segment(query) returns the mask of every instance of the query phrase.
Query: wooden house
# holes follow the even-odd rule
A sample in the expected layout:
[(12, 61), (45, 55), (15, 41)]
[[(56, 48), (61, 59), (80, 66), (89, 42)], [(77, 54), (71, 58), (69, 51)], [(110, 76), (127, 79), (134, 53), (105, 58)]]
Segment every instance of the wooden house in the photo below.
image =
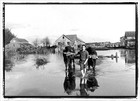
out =
[(54, 45), (56, 45), (58, 47), (58, 51), (62, 51), (65, 47), (66, 45), (67, 47), (67, 43), (70, 42), (71, 45), (76, 49), (78, 49), (78, 46), (82, 44), (85, 44), (84, 40), (83, 42), (80, 38), (78, 38), (76, 34), (72, 35), (63, 35), (58, 38), (55, 42)]
[(5, 48), (9, 48), (15, 50), (18, 48), (24, 47), (28, 47), (29, 45), (29, 47), (33, 45), (29, 44), (27, 40), (19, 38), (13, 38), (10, 42), (10, 43), (5, 46)]

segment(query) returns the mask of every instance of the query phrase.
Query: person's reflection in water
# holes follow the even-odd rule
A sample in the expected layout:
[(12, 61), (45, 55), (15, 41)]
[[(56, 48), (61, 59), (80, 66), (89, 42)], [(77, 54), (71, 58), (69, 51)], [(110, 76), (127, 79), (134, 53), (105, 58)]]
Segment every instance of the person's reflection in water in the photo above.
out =
[(89, 96), (88, 92), (87, 94), (87, 88), (86, 90), (87, 86), (86, 83), (86, 79), (85, 78), (81, 78), (80, 81), (80, 96)]
[[(89, 96), (88, 91), (94, 92), (99, 86), (97, 80), (94, 75), (95, 74), (92, 74), (90, 75), (86, 78), (81, 78), (80, 81), (80, 96)], [(78, 93), (77, 96), (79, 96)]]
[(75, 89), (76, 85), (75, 80), (75, 69), (69, 68), (68, 71), (64, 71), (66, 72), (66, 76), (64, 82), (64, 84), (63, 84), (65, 92), (69, 95), (73, 94), (72, 93)]
[(88, 76), (90, 77), (88, 78), (86, 83), (87, 85), (87, 91), (89, 91), (93, 92), (99, 87), (98, 82), (94, 75), (90, 75), (92, 76)]

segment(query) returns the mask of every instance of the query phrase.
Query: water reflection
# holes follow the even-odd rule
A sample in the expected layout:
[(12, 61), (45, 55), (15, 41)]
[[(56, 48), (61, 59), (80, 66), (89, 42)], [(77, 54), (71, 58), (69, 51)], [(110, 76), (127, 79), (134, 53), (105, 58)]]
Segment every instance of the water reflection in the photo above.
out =
[(4, 64), (5, 62), (5, 70), (8, 72), (12, 70), (12, 69), (15, 65), (15, 63), (18, 64), (19, 63), (20, 64), (27, 61), (26, 60), (27, 55), (19, 54), (10, 55), (6, 54), (5, 57)]
[(99, 88), (98, 82), (94, 75), (93, 75), (89, 76), (89, 78), (87, 80), (87, 91), (89, 91), (94, 92), (97, 88), (98, 86)]
[(93, 73), (87, 74), (87, 77), (83, 78), (80, 78), (79, 87), (80, 88), (76, 88), (76, 82), (75, 69), (70, 68), (68, 71), (65, 71), (66, 76), (65, 77), (63, 85), (65, 92), (66, 93), (69, 95), (72, 95), (72, 92), (76, 92), (76, 95), (79, 96), (89, 96), (88, 92), (94, 92), (99, 86), (98, 87), (98, 82)]
[(98, 82), (94, 75), (95, 74), (90, 74), (90, 76), (89, 74), (87, 78), (81, 78), (80, 81), (80, 96), (89, 96), (88, 91), (93, 92), (99, 87)]
[[(11, 71), (10, 73), (5, 73), (5, 91), (6, 91), (5, 95), (8, 96), (26, 96), (24, 95), (31, 96), (29, 95), (38, 96), (71, 96), (118, 96), (117, 94), (124, 96), (134, 95), (135, 93), (135, 64), (130, 65), (126, 66), (132, 68), (131, 70), (127, 71), (128, 69), (125, 68), (125, 61), (130, 60), (130, 59), (135, 60), (135, 52), (131, 50), (111, 50), (109, 51), (99, 51), (98, 54), (103, 56), (98, 59), (97, 58), (96, 73), (95, 77), (90, 71), (87, 71), (88, 75), (84, 78), (80, 78), (81, 74), (80, 70), (80, 66), (76, 64), (74, 69), (69, 69), (68, 71), (64, 72), (65, 68), (62, 55), (53, 54), (45, 55), (37, 55), (33, 54), (29, 55), (18, 55), (18, 54), (13, 56), (5, 57), (5, 70), (6, 72)], [(109, 58), (104, 56), (111, 56), (110, 54), (116, 55), (115, 54), (117, 51), (119, 57), (121, 52), (121, 57), (118, 58), (118, 63), (115, 63), (115, 57), (112, 61), (110, 57)], [(43, 62), (47, 60), (48, 61), (49, 59), (49, 64)], [(74, 62), (78, 63), (80, 61), (78, 60)], [(120, 87), (125, 89), (116, 89)], [(121, 82), (117, 82), (120, 81), (121, 79)], [(124, 59), (127, 58), (126, 60)], [(42, 69), (44, 70), (39, 70)], [(40, 82), (37, 81), (39, 80)]]
[(135, 50), (121, 50), (120, 54), (121, 52), (121, 57), (124, 57), (125, 59), (125, 63), (135, 63)]
[(80, 96), (89, 96), (88, 92), (87, 94), (87, 88), (86, 90), (87, 86), (86, 83), (86, 79), (82, 78), (80, 80)]
[(4, 61), (5, 65), (5, 70), (6, 72), (10, 72), (12, 69), (14, 65), (14, 63), (9, 59), (5, 59), (5, 63)]
[(71, 95), (73, 91), (74, 91), (76, 86), (75, 79), (75, 69), (74, 68), (70, 68), (70, 70), (69, 68), (67, 72), (66, 70), (66, 76), (63, 84), (65, 92), (69, 95)]

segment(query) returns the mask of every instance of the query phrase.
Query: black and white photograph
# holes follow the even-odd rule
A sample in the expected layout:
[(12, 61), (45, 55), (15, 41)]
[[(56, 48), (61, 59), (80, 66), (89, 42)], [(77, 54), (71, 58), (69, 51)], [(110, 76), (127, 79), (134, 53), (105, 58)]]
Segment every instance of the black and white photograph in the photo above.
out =
[(109, 3), (38, 3), (5, 3), (3, 5), (3, 94), (4, 98), (78, 98), (135, 98), (137, 94), (138, 68), (137, 64), (138, 56), (138, 27), (137, 19), (138, 21), (137, 8), (137, 2)]

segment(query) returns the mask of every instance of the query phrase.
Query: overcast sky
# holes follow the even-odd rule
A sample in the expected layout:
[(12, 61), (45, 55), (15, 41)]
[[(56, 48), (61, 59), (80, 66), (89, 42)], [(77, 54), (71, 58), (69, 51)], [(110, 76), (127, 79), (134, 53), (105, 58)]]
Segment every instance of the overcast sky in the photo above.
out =
[(45, 37), (48, 36), (52, 43), (63, 34), (77, 34), (77, 36), (81, 39), (86, 42), (101, 42), (106, 41), (115, 42), (119, 41), (120, 37), (124, 35), (126, 30), (127, 31), (135, 31), (135, 5), (6, 5), (5, 8), (5, 23), (6, 27), (10, 28), (13, 34), (14, 33), (17, 37), (22, 38), (24, 38), (31, 42), (36, 38), (40, 38), (40, 39)]

